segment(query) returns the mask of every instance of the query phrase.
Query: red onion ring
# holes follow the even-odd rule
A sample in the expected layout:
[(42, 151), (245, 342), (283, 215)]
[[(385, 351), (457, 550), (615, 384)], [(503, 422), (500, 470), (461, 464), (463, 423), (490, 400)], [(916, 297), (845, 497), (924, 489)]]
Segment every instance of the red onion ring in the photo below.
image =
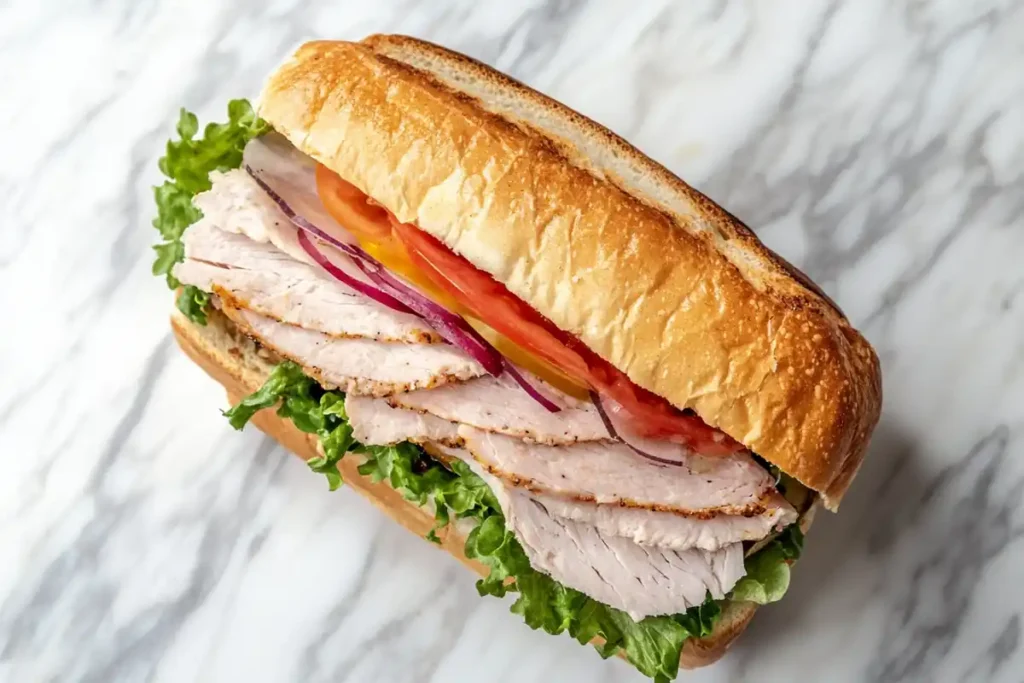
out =
[(285, 200), (257, 174), (252, 167), (246, 164), (244, 170), (274, 202), (290, 221), (299, 228), (314, 235), (330, 245), (348, 252), (350, 246), (334, 237), (295, 212)]
[(604, 425), (611, 437), (627, 446), (637, 454), (643, 458), (661, 465), (672, 466), (684, 466), (683, 462), (676, 460), (667, 459), (648, 453), (632, 444), (621, 436), (614, 426), (602, 403), (600, 396), (596, 391), (590, 391), (591, 398)]
[(350, 276), (331, 262), (312, 242), (305, 231), (299, 230), (297, 234), (299, 244), (308, 255), (321, 267), (338, 280), (355, 291), (364, 295), (382, 305), (401, 313), (412, 314), (411, 310), (399, 301), (387, 293), (373, 286), (360, 281)]
[[(250, 166), (246, 165), (245, 170), (299, 230), (299, 241), (304, 250), (322, 267), (341, 281), (375, 300), (399, 312), (416, 314), (432, 327), (448, 342), (465, 351), (484, 367), (487, 372), (499, 377), (503, 370), (503, 360), (499, 353), (462, 319), (391, 276), (382, 265), (360, 247), (342, 242), (295, 212), (282, 197), (271, 188)], [(362, 272), (376, 284), (378, 288), (373, 288), (350, 277), (334, 265), (313, 246), (305, 233), (312, 234), (317, 238), (343, 251)]]
[[(274, 202), (289, 220), (298, 228), (298, 241), (303, 250), (320, 266), (334, 277), (354, 290), (395, 311), (417, 315), (433, 328), (448, 342), (466, 352), (484, 367), (486, 371), (496, 377), (507, 371), (515, 382), (532, 398), (550, 412), (559, 412), (562, 408), (546, 397), (535, 387), (485, 339), (461, 317), (449, 311), (391, 274), (386, 268), (358, 245), (341, 241), (300, 215), (249, 165), (245, 163), (244, 170)], [(332, 263), (313, 243), (309, 235), (342, 251), (362, 273), (374, 283), (376, 287), (352, 277)]]
[(342, 244), (341, 248), (347, 253), (351, 254), (357, 267), (383, 290), (388, 291), (422, 318), (444, 337), (446, 329), (463, 339), (466, 335), (482, 348), (493, 352), (496, 362), (500, 364), (495, 373), (482, 358), (465, 347), (463, 343), (451, 342), (469, 352), (494, 376), (500, 376), (503, 371), (507, 371), (516, 383), (532, 398), (548, 411), (554, 413), (561, 411), (561, 407), (546, 397), (523, 376), (513, 364), (499, 354), (497, 350), (460, 316), (454, 314), (405, 284), (395, 277), (380, 263), (357, 245)]
[(512, 378), (527, 394), (548, 411), (553, 413), (561, 412), (562, 408), (546, 397), (523, 376), (513, 364), (504, 358), (504, 368)]
[[(300, 245), (316, 262), (341, 281), (382, 304), (403, 313), (411, 312), (419, 316), (439, 333), (448, 342), (465, 351), (494, 376), (500, 376), (504, 369), (503, 357), (459, 316), (452, 313), (391, 275), (384, 266), (358, 246), (342, 242), (296, 213), (280, 195), (276, 192), (249, 166), (245, 164), (245, 170), (299, 230)], [(378, 286), (373, 288), (348, 276), (323, 256), (305, 236), (306, 232), (344, 252), (361, 271)]]
[(467, 352), (493, 376), (500, 376), (504, 369), (503, 356), (459, 316), (449, 311), (399, 280), (386, 270), (384, 266), (357, 247), (350, 246), (346, 253), (363, 253), (353, 260), (357, 267), (379, 287), (399, 300), (438, 332), (445, 340)]

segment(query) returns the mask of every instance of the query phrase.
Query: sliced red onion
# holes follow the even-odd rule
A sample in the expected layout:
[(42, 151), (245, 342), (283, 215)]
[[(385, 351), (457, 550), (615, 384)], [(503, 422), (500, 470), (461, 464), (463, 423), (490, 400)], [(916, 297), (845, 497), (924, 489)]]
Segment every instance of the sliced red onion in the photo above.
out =
[(548, 411), (552, 413), (560, 412), (562, 408), (546, 397), (523, 376), (513, 364), (504, 358), (504, 368), (516, 383), (532, 398)]
[(275, 203), (288, 219), (300, 229), (310, 233), (327, 243), (337, 248), (348, 252), (349, 245), (339, 240), (335, 237), (324, 231), (294, 211), (288, 203), (249, 165), (245, 165), (244, 169), (260, 187)]
[(353, 259), (357, 266), (379, 287), (401, 302), (418, 315), (447, 341), (465, 351), (484, 367), (488, 373), (497, 377), (501, 375), (504, 369), (503, 358), (497, 350), (459, 316), (451, 312), (404, 283), (387, 271), (385, 267), (358, 247), (352, 246), (346, 249), (346, 253), (362, 253)]
[[(389, 273), (386, 268), (358, 245), (345, 242), (317, 226), (295, 211), (288, 202), (269, 185), (256, 170), (246, 163), (245, 170), (299, 230), (300, 245), (314, 260), (332, 275), (357, 291), (399, 312), (411, 312), (419, 316), (447, 341), (466, 352), (484, 367), (487, 372), (500, 377), (504, 369), (503, 356), (459, 316), (449, 311)], [(351, 258), (353, 264), (377, 286), (373, 287), (348, 276), (317, 250), (308, 238), (303, 239), (307, 232), (338, 249)]]
[(248, 142), (243, 152), (243, 168), (279, 206), (283, 204), (288, 207), (287, 212), (295, 216), (304, 223), (306, 228), (331, 245), (340, 248), (340, 243), (354, 243), (356, 239), (334, 220), (321, 201), (317, 189), (315, 161), (294, 147), (286, 138), (274, 131)]
[[(360, 247), (357, 241), (327, 213), (317, 194), (314, 161), (294, 148), (283, 136), (272, 133), (249, 142), (244, 151), (244, 169), (298, 229), (298, 241), (303, 250), (319, 265), (335, 278), (354, 290), (395, 311), (417, 315), (438, 332), (446, 341), (468, 353), (492, 375), (499, 376), (505, 371), (532, 398), (550, 412), (559, 412), (562, 408), (546, 397), (488, 342), (460, 316), (449, 311), (391, 273), (378, 261)], [(329, 259), (310, 239), (310, 235), (341, 251), (370, 282), (364, 282), (346, 273)], [(333, 233), (316, 224), (337, 228)]]
[[(638, 455), (648, 460), (659, 464), (671, 466), (682, 466), (686, 464), (683, 458), (679, 458), (679, 450), (683, 451), (686, 457), (692, 456), (691, 452), (682, 445), (670, 442), (638, 437), (631, 434), (627, 439), (621, 429), (616, 428), (612, 418), (602, 402), (601, 398), (597, 392), (591, 390), (591, 398), (610, 436), (626, 445)], [(672, 450), (675, 457), (666, 458), (655, 454), (649, 450), (665, 451)], [(638, 444), (643, 445), (642, 449)]]
[(305, 231), (300, 229), (297, 234), (299, 244), (302, 248), (314, 261), (331, 275), (347, 286), (382, 305), (401, 313), (413, 313), (410, 309), (389, 294), (373, 286), (358, 280), (350, 276), (330, 261), (312, 242)]
[[(246, 170), (279, 207), (288, 219), (299, 228), (298, 237), (299, 243), (307, 254), (330, 274), (355, 290), (392, 309), (404, 313), (412, 313), (420, 317), (448, 342), (465, 351), (485, 368), (486, 372), (499, 377), (503, 370), (503, 359), (497, 351), (462, 319), (395, 278), (384, 267), (361, 248), (337, 240), (294, 212), (280, 196), (247, 167)], [(307, 233), (336, 247), (349, 257), (358, 269), (378, 286), (374, 287), (350, 277), (326, 258), (312, 243)]]

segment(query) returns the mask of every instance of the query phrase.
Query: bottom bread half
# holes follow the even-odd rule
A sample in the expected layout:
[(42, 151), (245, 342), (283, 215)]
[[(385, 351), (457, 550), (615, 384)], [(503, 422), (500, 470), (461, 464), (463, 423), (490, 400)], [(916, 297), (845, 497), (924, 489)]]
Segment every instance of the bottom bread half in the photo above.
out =
[[(175, 311), (171, 323), (177, 342), (184, 352), (211, 377), (225, 387), (231, 405), (261, 386), (273, 364), (252, 341), (242, 336), (222, 314), (212, 311), (207, 326), (197, 326)], [(423, 539), (434, 526), (434, 517), (429, 511), (407, 501), (385, 482), (375, 483), (357, 472), (358, 461), (352, 457), (341, 460), (339, 468), (346, 486), (365, 496), (391, 518)], [(712, 634), (702, 639), (689, 639), (681, 651), (681, 667), (690, 669), (708, 665), (720, 659), (732, 643), (746, 627), (756, 610), (755, 604), (729, 602), (725, 607)], [(270, 409), (256, 414), (251, 423), (305, 461), (318, 456), (316, 436), (302, 432)], [(464, 538), (450, 526), (438, 533), (443, 548), (472, 570), (484, 576), (487, 572), (486, 567), (464, 555)]]

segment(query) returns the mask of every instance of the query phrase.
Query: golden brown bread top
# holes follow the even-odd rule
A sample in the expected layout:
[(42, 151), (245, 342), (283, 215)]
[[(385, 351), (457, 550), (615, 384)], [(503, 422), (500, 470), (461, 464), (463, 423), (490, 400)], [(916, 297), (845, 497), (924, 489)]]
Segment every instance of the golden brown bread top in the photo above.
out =
[(392, 211), (401, 220), (415, 224), (491, 275), (562, 329), (573, 334), (643, 387), (697, 414), (822, 495), (834, 510), (859, 466), (880, 411), (881, 384), (878, 360), (869, 344), (834, 307), (805, 285), (738, 220), (605, 128), (478, 62), (425, 42), (398, 36), (372, 36), (361, 43), (315, 42), (306, 44), (268, 80), (259, 113), (298, 147)]

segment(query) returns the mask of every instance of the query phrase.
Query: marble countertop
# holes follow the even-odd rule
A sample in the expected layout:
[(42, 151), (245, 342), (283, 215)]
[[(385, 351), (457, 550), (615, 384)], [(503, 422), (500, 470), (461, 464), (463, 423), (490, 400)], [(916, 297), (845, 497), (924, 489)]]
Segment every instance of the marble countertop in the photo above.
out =
[(155, 162), (182, 106), (219, 118), (229, 97), (254, 95), (265, 73), (302, 39), (400, 31), (443, 42), (512, 73), (621, 133), (752, 225), (767, 242), (821, 283), (876, 346), (884, 366), (885, 408), (867, 463), (839, 515), (821, 515), (786, 600), (763, 610), (726, 660), (683, 681), (1021, 681), (1024, 596), (1024, 96), (1024, 2), (895, 2), (884, 0), (741, 2), (333, 2), (168, 0), (49, 3), (15, 0), (0, 7), (0, 327), (0, 681), (639, 681), (633, 669), (564, 638), (531, 632), (501, 601), (477, 597), (471, 576), (452, 559), (394, 525), (353, 492), (336, 492), (254, 430), (234, 434), (219, 413), (225, 396), (174, 346), (167, 323), (171, 297), (162, 282), (150, 276)]

